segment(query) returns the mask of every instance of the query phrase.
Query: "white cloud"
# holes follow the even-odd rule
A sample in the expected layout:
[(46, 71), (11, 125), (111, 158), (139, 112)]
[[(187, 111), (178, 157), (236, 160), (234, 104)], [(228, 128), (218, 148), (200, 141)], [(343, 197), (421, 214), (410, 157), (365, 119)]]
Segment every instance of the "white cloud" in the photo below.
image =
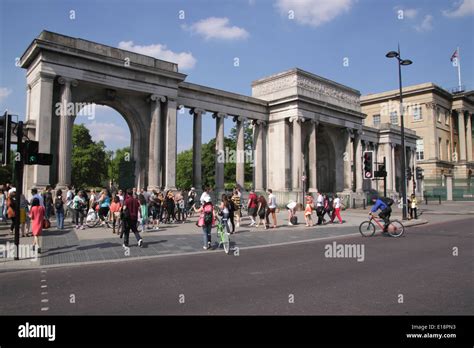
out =
[(456, 2), (455, 5), (456, 8), (452, 10), (447, 10), (443, 11), (443, 13), (446, 17), (453, 18), (462, 17), (472, 15), (474, 14), (474, 0), (462, 0)]
[(158, 44), (154, 44), (142, 46), (140, 45), (135, 45), (133, 41), (120, 41), (118, 47), (121, 49), (127, 50), (153, 57), (170, 62), (177, 63), (180, 69), (185, 70), (192, 69), (195, 65), (197, 61), (190, 52), (181, 52), (177, 53), (167, 49), (166, 45)]
[(117, 125), (113, 123), (101, 122), (93, 121), (85, 125), (90, 131), (91, 136), (94, 141), (98, 141), (102, 140), (105, 143), (130, 143), (130, 134), (128, 129)]
[(12, 90), (8, 88), (2, 87), (0, 89), (0, 102), (1, 102), (5, 99), (11, 94)]
[(194, 23), (190, 26), (183, 25), (182, 28), (186, 30), (189, 30), (193, 33), (203, 36), (206, 40), (210, 39), (233, 40), (246, 39), (250, 34), (243, 28), (238, 27), (229, 25), (229, 19), (225, 17), (210, 17)]
[(282, 15), (289, 16), (289, 12), (293, 10), (295, 20), (301, 24), (308, 25), (316, 27), (331, 21), (338, 16), (350, 10), (355, 0), (277, 0), (276, 5)]
[(424, 32), (431, 31), (433, 28), (433, 16), (431, 15), (426, 15), (420, 25), (415, 26), (415, 29), (419, 32)]

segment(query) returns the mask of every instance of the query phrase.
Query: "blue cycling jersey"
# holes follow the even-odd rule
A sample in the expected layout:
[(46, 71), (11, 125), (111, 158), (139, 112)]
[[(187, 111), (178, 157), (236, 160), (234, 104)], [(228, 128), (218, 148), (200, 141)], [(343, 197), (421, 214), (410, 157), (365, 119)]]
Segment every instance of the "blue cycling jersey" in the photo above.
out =
[(372, 207), (371, 212), (376, 212), (378, 209), (383, 210), (387, 208), (388, 207), (386, 203), (384, 202), (379, 198)]

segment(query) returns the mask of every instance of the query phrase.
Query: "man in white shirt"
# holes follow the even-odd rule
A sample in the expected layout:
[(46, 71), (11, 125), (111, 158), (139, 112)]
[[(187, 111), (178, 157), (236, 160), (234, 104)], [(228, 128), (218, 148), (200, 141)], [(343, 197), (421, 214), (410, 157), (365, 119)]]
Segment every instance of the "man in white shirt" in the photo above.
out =
[(44, 200), (42, 195), (37, 192), (39, 191), (35, 188), (34, 187), (31, 191), (32, 197), (30, 204), (31, 204), (34, 198), (38, 198), (40, 205), (44, 207)]
[(266, 215), (266, 226), (265, 228), (270, 225), (269, 220), (269, 216), (271, 213), (272, 217), (273, 223), (273, 228), (276, 228), (277, 224), (276, 213), (277, 204), (276, 200), (276, 196), (274, 195), (273, 194), (271, 189), (268, 189), (268, 195), (269, 193), (268, 200), (268, 207)]
[(207, 187), (205, 191), (202, 194), (200, 198), (200, 204), (203, 205), (206, 201), (207, 198), (209, 202), (211, 198), (210, 196), (211, 188), (209, 187)]
[(322, 225), (323, 221), (324, 207), (324, 198), (322, 194), (318, 191), (317, 193), (316, 208), (316, 212), (318, 217), (318, 221), (317, 225)]

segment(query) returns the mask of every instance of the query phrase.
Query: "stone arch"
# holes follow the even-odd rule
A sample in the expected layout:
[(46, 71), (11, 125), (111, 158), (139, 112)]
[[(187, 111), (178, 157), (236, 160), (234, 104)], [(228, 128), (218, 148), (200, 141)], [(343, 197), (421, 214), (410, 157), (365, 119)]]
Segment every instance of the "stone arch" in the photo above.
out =
[(337, 188), (336, 177), (336, 157), (335, 144), (332, 138), (330, 130), (323, 125), (320, 125), (318, 129), (317, 138), (317, 155), (316, 159), (317, 179), (317, 187), (320, 192), (329, 193), (335, 193)]

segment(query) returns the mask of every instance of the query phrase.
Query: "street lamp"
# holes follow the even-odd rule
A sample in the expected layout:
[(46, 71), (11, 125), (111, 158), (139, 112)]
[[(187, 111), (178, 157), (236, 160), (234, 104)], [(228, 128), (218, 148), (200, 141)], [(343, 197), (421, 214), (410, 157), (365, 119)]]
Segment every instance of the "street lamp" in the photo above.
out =
[(411, 65), (413, 62), (408, 59), (401, 59), (400, 54), (400, 48), (398, 45), (398, 51), (391, 51), (386, 54), (386, 58), (396, 58), (398, 62), (399, 78), (400, 102), (400, 109), (401, 143), (402, 151), (401, 155), (402, 187), (402, 212), (403, 220), (407, 220), (407, 202), (406, 191), (407, 187), (406, 178), (406, 151), (405, 144), (404, 125), (403, 104), (402, 87), (402, 83), (401, 66)]

